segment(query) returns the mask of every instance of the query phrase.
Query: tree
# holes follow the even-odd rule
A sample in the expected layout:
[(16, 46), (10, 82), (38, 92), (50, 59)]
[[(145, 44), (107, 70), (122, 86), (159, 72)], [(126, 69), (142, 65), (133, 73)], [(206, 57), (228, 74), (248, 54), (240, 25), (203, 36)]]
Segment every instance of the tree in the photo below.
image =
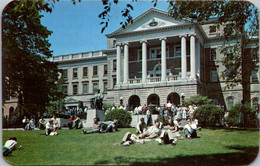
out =
[[(226, 84), (226, 88), (232, 88), (237, 85), (241, 83), (243, 90), (243, 99), (248, 102), (250, 102), (250, 78), (251, 72), (255, 67), (258, 62), (258, 46), (253, 49), (246, 49), (248, 45), (255, 41), (254, 40), (254, 37), (259, 35), (259, 18), (258, 20), (259, 13), (258, 9), (254, 5), (249, 2), (243, 1), (230, 1), (224, 0), (226, 1), (169, 1), (169, 9), (168, 13), (174, 18), (178, 20), (186, 17), (190, 17), (195, 24), (202, 21), (212, 18), (216, 19), (215, 23), (217, 27), (226, 26), (223, 35), (219, 36), (219, 39), (224, 39), (224, 43), (222, 49), (222, 51), (226, 56), (220, 61), (226, 68), (221, 74), (222, 79), (224, 79)], [(258, 43), (258, 40), (254, 42)]]
[(49, 49), (51, 45), (48, 40), (48, 37), (52, 32), (42, 25), (40, 20), (42, 16), (40, 12), (44, 11), (51, 12), (52, 10), (51, 4), (42, 0), (36, 1), (30, 1), (23, 0), (19, 1), (13, 1), (9, 3), (4, 10), (2, 17), (3, 25), (2, 29), (3, 39), (3, 73), (2, 77), (3, 81), (3, 101), (7, 99), (10, 96), (14, 96), (18, 98), (18, 111), (19, 113), (22, 109), (32, 115), (37, 113), (35, 112), (43, 112), (50, 101), (56, 100), (57, 98), (62, 97), (57, 89), (56, 83), (58, 80), (59, 70), (56, 63), (50, 62), (48, 58), (52, 57), (52, 51)]

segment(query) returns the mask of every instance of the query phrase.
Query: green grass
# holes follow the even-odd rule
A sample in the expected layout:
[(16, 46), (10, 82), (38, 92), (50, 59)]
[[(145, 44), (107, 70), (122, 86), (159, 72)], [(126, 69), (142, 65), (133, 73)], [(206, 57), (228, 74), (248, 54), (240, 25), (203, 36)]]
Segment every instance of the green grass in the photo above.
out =
[(178, 141), (176, 146), (166, 145), (158, 146), (156, 141), (147, 142), (143, 145), (138, 144), (134, 144), (128, 147), (114, 146), (111, 144), (120, 142), (124, 134), (128, 131), (134, 132), (134, 129), (120, 129), (120, 131), (111, 133), (82, 135), (80, 130), (59, 130), (59, 136), (44, 136), (39, 134), (45, 131), (3, 131), (3, 141), (6, 141), (10, 137), (17, 136), (18, 144), (23, 144), (23, 149), (14, 151), (11, 155), (5, 158), (8, 162), (14, 165), (94, 165), (98, 164), (113, 165), (117, 164), (138, 165), (142, 164), (149, 165), (160, 165), (164, 164), (177, 165), (235, 165), (246, 165), (253, 161), (257, 155), (259, 147), (259, 131), (244, 131), (220, 129), (201, 129), (203, 130), (197, 133), (200, 138), (189, 140), (186, 139)]

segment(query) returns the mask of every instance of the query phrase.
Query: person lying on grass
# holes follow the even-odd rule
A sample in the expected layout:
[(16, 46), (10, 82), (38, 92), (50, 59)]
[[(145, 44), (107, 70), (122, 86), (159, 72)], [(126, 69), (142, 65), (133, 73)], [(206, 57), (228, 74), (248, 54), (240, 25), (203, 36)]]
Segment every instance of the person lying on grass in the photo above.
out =
[(174, 123), (173, 122), (171, 118), (169, 119), (168, 120), (168, 126), (167, 124), (168, 130), (163, 130), (158, 141), (159, 142), (158, 145), (161, 145), (163, 143), (167, 144), (171, 143), (172, 145), (176, 145), (176, 140), (177, 142), (178, 138), (182, 138), (179, 132), (178, 133), (178, 128), (176, 124)]
[(98, 118), (99, 117), (95, 117), (93, 120), (93, 123), (92, 130), (88, 131), (83, 130), (82, 133), (84, 134), (99, 133), (100, 133), (100, 127), (101, 123)]
[[(15, 137), (11, 137), (13, 138), (10, 138), (7, 140), (5, 144), (2, 148), (2, 152), (4, 156), (7, 156), (12, 153), (12, 151), (16, 150), (17, 140), (17, 138)], [(22, 146), (21, 144), (18, 148), (19, 151), (22, 147)]]
[[(113, 132), (113, 130), (118, 131), (117, 126), (117, 119), (115, 119), (112, 121), (101, 122), (97, 122), (97, 119), (94, 118), (94, 125), (96, 125), (96, 129), (90, 130), (92, 131), (87, 131), (83, 130), (82, 133), (84, 134), (99, 133)], [(96, 123), (98, 124), (95, 124)]]
[[(120, 144), (121, 145), (125, 146), (129, 146), (131, 144), (135, 142), (140, 144), (144, 144), (145, 138), (151, 139), (154, 138), (158, 137), (161, 131), (160, 127), (160, 123), (157, 119), (156, 121), (155, 119), (154, 126), (149, 127), (146, 131), (138, 136), (134, 135), (136, 134), (132, 134), (129, 132), (127, 132), (124, 136)], [(117, 142), (116, 144), (112, 144), (114, 145), (118, 145)]]

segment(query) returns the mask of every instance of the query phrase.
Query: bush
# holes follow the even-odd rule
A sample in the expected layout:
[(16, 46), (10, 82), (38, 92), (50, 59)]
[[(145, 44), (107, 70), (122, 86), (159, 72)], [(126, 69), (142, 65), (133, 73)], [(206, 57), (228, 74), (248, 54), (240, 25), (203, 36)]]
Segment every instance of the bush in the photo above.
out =
[(129, 127), (131, 123), (132, 119), (132, 118), (131, 114), (126, 111), (122, 109), (115, 109), (110, 111), (105, 115), (104, 121), (105, 120), (106, 121), (111, 121), (115, 119), (119, 120), (118, 121), (118, 127), (124, 128), (125, 127)]
[(105, 103), (103, 103), (103, 106), (102, 106), (104, 110), (110, 110), (113, 106), (113, 104)]
[(224, 115), (224, 111), (218, 107), (214, 105), (207, 104), (207, 105), (200, 106), (194, 113), (194, 118), (198, 119), (199, 123), (202, 127), (214, 127), (218, 124), (221, 124), (222, 119)]
[[(257, 118), (256, 117), (256, 111), (249, 105), (251, 104), (245, 104), (244, 107), (243, 111), (244, 113), (245, 127), (255, 127), (256, 125)], [(239, 115), (241, 104), (235, 104), (231, 109), (229, 113), (229, 115), (225, 120), (225, 121), (228, 125), (229, 126), (236, 126), (238, 125), (238, 121)]]
[(212, 103), (212, 99), (208, 99), (208, 97), (206, 96), (202, 96), (199, 94), (197, 95), (189, 97), (191, 98), (185, 99), (184, 98), (183, 104), (188, 106), (189, 105), (193, 105), (193, 104), (201, 106), (200, 105), (212, 104), (210, 103)]

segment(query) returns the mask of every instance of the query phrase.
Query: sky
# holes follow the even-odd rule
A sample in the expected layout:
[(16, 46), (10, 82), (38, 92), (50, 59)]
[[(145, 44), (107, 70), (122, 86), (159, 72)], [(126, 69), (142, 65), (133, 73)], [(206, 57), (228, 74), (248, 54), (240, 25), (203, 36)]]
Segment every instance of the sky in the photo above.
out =
[[(61, 55), (100, 50), (107, 49), (107, 40), (105, 35), (113, 32), (122, 26), (119, 25), (122, 20), (121, 11), (126, 6), (127, 2), (133, 5), (134, 9), (131, 13), (132, 17), (135, 18), (150, 8), (153, 7), (152, 0), (133, 2), (128, 0), (119, 1), (118, 5), (114, 4), (111, 6), (110, 21), (108, 26), (105, 31), (101, 34), (102, 25), (100, 25), (101, 20), (98, 16), (103, 10), (103, 6), (101, 0), (90, 0), (78, 2), (74, 6), (70, 0), (64, 0), (66, 1), (61, 1), (55, 4), (52, 13), (41, 13), (45, 16), (41, 19), (43, 25), (53, 32), (49, 39), (54, 56)], [(160, 0), (157, 4), (156, 8), (162, 10), (167, 11), (168, 5), (166, 0)]]

